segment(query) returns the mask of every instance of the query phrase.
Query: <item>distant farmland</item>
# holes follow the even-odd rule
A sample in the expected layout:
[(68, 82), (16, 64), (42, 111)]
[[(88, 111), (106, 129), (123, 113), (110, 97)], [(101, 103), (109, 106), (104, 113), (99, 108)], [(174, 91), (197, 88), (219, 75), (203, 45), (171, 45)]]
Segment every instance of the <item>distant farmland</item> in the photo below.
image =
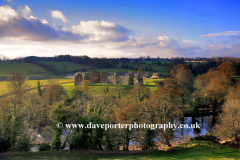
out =
[(28, 76), (35, 75), (43, 75), (47, 78), (54, 77), (59, 77), (52, 73), (46, 70), (46, 69), (35, 64), (22, 62), (8, 61), (0, 61), (0, 81), (3, 80), (7, 80), (11, 74), (12, 70), (13, 71), (21, 73), (24, 78)]
[[(43, 80), (26, 80), (26, 82), (25, 82), (28, 87), (31, 88), (36, 88), (37, 86), (37, 82), (40, 81), (40, 84), (47, 85), (49, 84), (49, 80), (47, 79)], [(7, 81), (0, 81), (0, 87), (1, 85), (0, 92), (0, 98), (8, 94), (8, 86), (9, 82)], [(73, 79), (52, 79), (52, 81), (54, 81), (56, 83), (67, 83), (72, 82), (75, 80)], [(74, 83), (70, 83), (72, 84), (73, 87), (74, 85)]]
[(83, 65), (71, 62), (53, 62), (41, 61), (41, 63), (44, 63), (49, 65), (53, 65), (57, 70), (57, 71), (64, 72), (64, 66), (66, 66), (66, 70), (68, 73), (78, 70), (85, 68), (83, 69), (89, 69), (90, 67), (91, 66)]

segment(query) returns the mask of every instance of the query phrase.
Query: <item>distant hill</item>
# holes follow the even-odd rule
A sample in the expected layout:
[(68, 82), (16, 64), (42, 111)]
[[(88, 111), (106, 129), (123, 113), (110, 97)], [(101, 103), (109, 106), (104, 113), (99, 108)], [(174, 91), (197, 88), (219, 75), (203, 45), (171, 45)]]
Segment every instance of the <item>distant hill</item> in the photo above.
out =
[(22, 62), (16, 61), (0, 61), (0, 80), (7, 80), (9, 76), (10, 76), (12, 71), (13, 71), (21, 73), (24, 78), (28, 76), (35, 75), (43, 75), (47, 78), (54, 77), (56, 77), (53, 73), (46, 71), (46, 69), (35, 64)]
[(44, 63), (49, 65), (53, 65), (57, 70), (58, 71), (62, 72), (66, 71), (64, 69), (65, 66), (66, 68), (67, 73), (76, 72), (74, 71), (80, 70), (84, 68), (85, 69), (89, 69), (90, 67), (91, 66), (83, 65), (71, 62), (55, 62), (41, 61), (41, 63)]

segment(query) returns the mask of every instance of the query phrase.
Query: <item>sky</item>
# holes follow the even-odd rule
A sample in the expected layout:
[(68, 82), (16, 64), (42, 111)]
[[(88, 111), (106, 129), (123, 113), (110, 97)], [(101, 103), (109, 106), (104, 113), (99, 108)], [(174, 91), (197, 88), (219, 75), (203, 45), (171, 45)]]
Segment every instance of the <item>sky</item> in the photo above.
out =
[(146, 56), (163, 58), (180, 57), (222, 57), (226, 56), (233, 57), (240, 57), (240, 0), (234, 0), (147, 0), (67, 0), (0, 0), (0, 58), (6, 57), (10, 59), (29, 56), (35, 56), (48, 57), (60, 55), (70, 55), (96, 57), (118, 58), (122, 57), (135, 58)]

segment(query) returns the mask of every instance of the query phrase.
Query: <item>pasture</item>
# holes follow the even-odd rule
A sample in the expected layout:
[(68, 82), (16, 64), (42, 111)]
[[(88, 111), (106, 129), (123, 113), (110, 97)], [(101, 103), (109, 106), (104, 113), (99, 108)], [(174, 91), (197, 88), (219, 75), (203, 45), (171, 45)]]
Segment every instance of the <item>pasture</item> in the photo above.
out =
[(60, 77), (58, 76), (57, 76), (52, 73), (47, 71), (46, 69), (39, 66), (35, 64), (22, 62), (10, 61), (0, 61), (0, 81), (5, 80), (7, 80), (10, 76), (12, 72), (13, 71), (21, 73), (24, 78), (28, 76), (35, 75), (43, 75), (47, 78), (54, 77)]
[(91, 66), (83, 65), (71, 62), (55, 62), (41, 61), (41, 63), (44, 63), (49, 65), (53, 65), (56, 69), (58, 71), (62, 72), (66, 71), (64, 69), (65, 66), (66, 68), (66, 70), (68, 73), (78, 70), (85, 68), (83, 69), (89, 69), (90, 67)]
[[(43, 84), (43, 86), (48, 85), (51, 83), (67, 83), (75, 81), (72, 79), (67, 79), (61, 78), (63, 79), (52, 79), (36, 80), (26, 80), (26, 84), (28, 88), (36, 88), (37, 86), (37, 82), (40, 81), (40, 84)], [(0, 81), (0, 97), (2, 97), (6, 95), (7, 95), (8, 91), (8, 87), (9, 81)], [(73, 83), (72, 84), (73, 86)]]

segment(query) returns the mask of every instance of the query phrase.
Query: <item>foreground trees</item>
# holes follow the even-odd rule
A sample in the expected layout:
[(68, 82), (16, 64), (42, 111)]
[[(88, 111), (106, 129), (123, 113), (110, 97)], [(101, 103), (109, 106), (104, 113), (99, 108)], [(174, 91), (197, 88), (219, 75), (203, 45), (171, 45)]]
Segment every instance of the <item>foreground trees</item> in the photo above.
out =
[[(169, 122), (173, 124), (173, 120), (182, 116), (182, 111), (180, 110), (181, 100), (181, 94), (176, 91), (175, 89), (171, 88), (162, 88), (155, 91), (153, 96), (148, 100), (147, 107), (148, 105), (147, 109), (150, 114), (152, 114), (154, 124), (155, 123), (162, 124), (166, 124)], [(158, 131), (161, 133), (161, 137), (165, 140), (165, 144), (166, 144), (171, 147), (170, 140), (172, 140), (174, 136), (173, 131), (173, 130), (169, 128), (165, 130), (161, 129)]]
[[(26, 138), (30, 135), (24, 136), (19, 132), (25, 129), (40, 128), (47, 125), (51, 128), (52, 139), (51, 146), (56, 149), (63, 148), (65, 144), (69, 144), (71, 149), (81, 150), (90, 149), (96, 149), (100, 150), (104, 148), (110, 150), (118, 147), (122, 144), (123, 150), (129, 150), (129, 145), (131, 141), (136, 141), (141, 142), (142, 149), (148, 149), (153, 148), (156, 137), (161, 139), (166, 145), (171, 146), (170, 141), (175, 137), (173, 128), (162, 129), (162, 128), (153, 130), (147, 129), (130, 129), (130, 126), (124, 126), (119, 128), (106, 130), (103, 128), (96, 127), (102, 124), (132, 124), (135, 122), (139, 124), (147, 123), (150, 124), (172, 124), (183, 115), (181, 109), (184, 104), (189, 104), (191, 88), (193, 80), (193, 76), (191, 70), (186, 66), (181, 64), (174, 67), (171, 72), (171, 76), (158, 83), (158, 90), (152, 92), (148, 87), (140, 86), (136, 86), (132, 89), (127, 89), (122, 86), (106, 86), (94, 92), (89, 85), (89, 81), (84, 81), (81, 86), (74, 88), (69, 95), (67, 91), (61, 85), (54, 83), (49, 83), (49, 87), (44, 90), (43, 95), (40, 83), (38, 83), (38, 92), (26, 92), (25, 81), (17, 74), (13, 74), (10, 92), (12, 96), (0, 100), (0, 109), (1, 137), (13, 146), (21, 145), (20, 137)], [(239, 98), (239, 85), (232, 87), (235, 82), (233, 79), (235, 72), (231, 63), (221, 65), (217, 68), (210, 69), (206, 74), (197, 76), (194, 82), (195, 92), (191, 102), (197, 113), (199, 105), (207, 105), (212, 107), (214, 112), (223, 108), (222, 127), (222, 132), (227, 136), (234, 137), (239, 142), (240, 127)], [(56, 128), (56, 122), (72, 124), (82, 124), (87, 125), (91, 122), (94, 127), (89, 129), (78, 127), (68, 130), (67, 140), (62, 144), (60, 137), (61, 137), (64, 128)]]
[[(0, 100), (0, 116), (1, 116), (0, 120), (1, 138), (10, 145), (3, 148), (3, 151), (7, 151), (10, 147), (15, 150), (25, 150), (29, 149), (30, 144), (26, 145), (27, 144), (21, 141), (24, 139), (28, 139), (28, 143), (30, 142), (30, 138), (33, 133), (31, 128), (36, 128), (40, 126), (40, 125), (43, 120), (43, 106), (44, 104), (41, 97), (35, 92), (30, 91), (25, 83), (25, 81), (19, 73), (13, 72), (10, 78), (9, 86), (9, 94), (11, 95)], [(20, 131), (24, 132), (23, 135)]]
[(173, 77), (174, 80), (176, 84), (174, 87), (180, 94), (181, 92), (182, 104), (183, 105), (186, 101), (188, 98), (189, 100), (190, 92), (190, 88), (192, 84), (193, 80), (193, 74), (191, 70), (192, 69), (189, 69), (187, 65), (181, 64), (176, 65), (178, 66), (174, 66), (170, 73), (171, 77)]
[[(120, 99), (116, 101), (116, 105), (114, 105), (113, 111), (111, 116), (112, 122), (116, 123), (117, 125), (118, 123), (125, 124), (133, 124), (134, 122), (138, 122), (140, 119), (141, 110), (137, 104), (137, 103), (132, 102), (132, 100), (128, 99), (124, 98), (126, 99)], [(127, 126), (125, 127), (120, 129), (121, 136), (122, 140), (123, 150), (129, 150), (129, 141), (132, 139), (131, 134), (133, 130), (132, 128), (130, 131), (129, 126)]]
[(240, 108), (239, 110), (240, 102), (240, 83), (234, 91), (230, 90), (229, 94), (227, 95), (226, 100), (223, 106), (223, 108), (220, 126), (219, 125), (217, 132), (218, 130), (219, 134), (224, 136), (232, 138), (232, 137), (235, 138), (236, 142), (239, 143), (240, 143)]
[(197, 76), (194, 83), (194, 88), (196, 88), (195, 94), (197, 94), (202, 100), (202, 105), (211, 105), (215, 113), (215, 110), (220, 109), (221, 106), (224, 102), (224, 98), (227, 94), (228, 93), (228, 89), (233, 86), (232, 75), (233, 75), (235, 70), (234, 66), (230, 65), (232, 64), (230, 63), (225, 62), (217, 68), (211, 68), (207, 73), (200, 75)]

